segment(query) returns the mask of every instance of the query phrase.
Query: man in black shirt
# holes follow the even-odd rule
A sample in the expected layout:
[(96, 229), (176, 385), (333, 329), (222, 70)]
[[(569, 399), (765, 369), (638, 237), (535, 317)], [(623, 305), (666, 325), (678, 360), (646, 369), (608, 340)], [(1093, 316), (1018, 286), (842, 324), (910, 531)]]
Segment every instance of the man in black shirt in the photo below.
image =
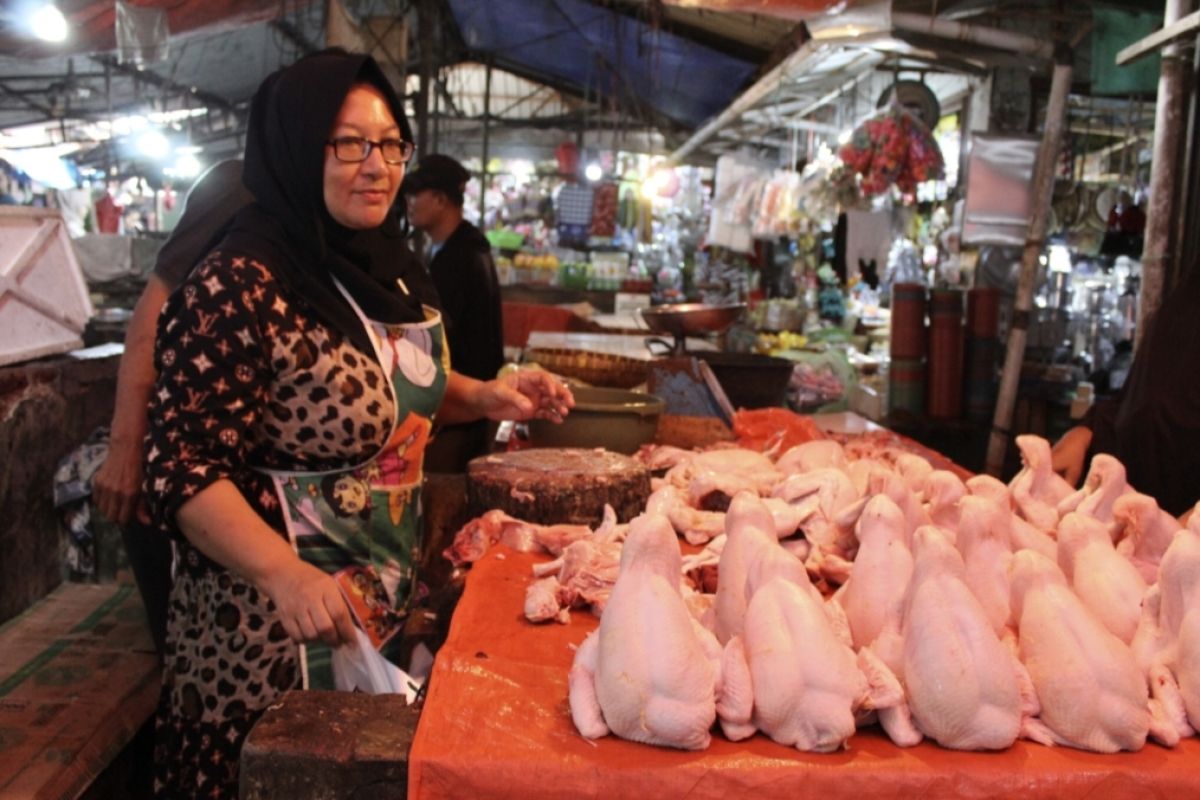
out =
[[(433, 242), (430, 271), (441, 301), (453, 370), (484, 381), (494, 378), (504, 361), (500, 290), (489, 242), (477, 228), (463, 218), (464, 189), (471, 175), (457, 160), (441, 154), (429, 154), (407, 174), (402, 187), (410, 223), (425, 232)], [(488, 423), (480, 423), (442, 428), (426, 456), (426, 468), (432, 471), (462, 471), (470, 458), (486, 452), (488, 443)]]

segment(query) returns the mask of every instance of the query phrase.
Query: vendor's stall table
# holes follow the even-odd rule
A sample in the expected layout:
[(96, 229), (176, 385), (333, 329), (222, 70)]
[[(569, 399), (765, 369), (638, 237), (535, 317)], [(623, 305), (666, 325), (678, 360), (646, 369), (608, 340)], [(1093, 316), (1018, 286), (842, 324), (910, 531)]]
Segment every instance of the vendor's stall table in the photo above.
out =
[(440, 650), (409, 760), (409, 798), (675, 798), (903, 797), (1006, 798), (1194, 798), (1200, 791), (1200, 741), (1191, 738), (1172, 751), (1151, 744), (1135, 754), (1103, 755), (1020, 742), (1000, 753), (960, 753), (925, 744), (907, 750), (896, 747), (876, 728), (858, 733), (843, 752), (825, 755), (804, 753), (777, 745), (761, 735), (733, 744), (717, 733), (706, 752), (684, 752), (642, 745), (610, 737), (593, 742), (580, 737), (571, 722), (567, 700), (567, 676), (575, 648), (598, 621), (586, 612), (575, 612), (569, 624), (531, 625), (521, 615), (531, 565), (546, 558), (498, 547), (473, 566), (446, 645)]

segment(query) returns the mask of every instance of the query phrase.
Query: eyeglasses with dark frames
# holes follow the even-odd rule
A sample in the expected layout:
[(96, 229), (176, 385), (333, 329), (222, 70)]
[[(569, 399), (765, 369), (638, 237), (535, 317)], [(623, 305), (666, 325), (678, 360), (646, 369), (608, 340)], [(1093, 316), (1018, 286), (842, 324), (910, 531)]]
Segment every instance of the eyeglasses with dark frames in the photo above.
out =
[(386, 139), (377, 141), (355, 136), (345, 136), (328, 140), (327, 144), (333, 147), (335, 156), (339, 161), (353, 163), (365, 161), (370, 155), (374, 148), (378, 148), (384, 161), (389, 164), (402, 164), (408, 162), (415, 150), (415, 144), (399, 139)]

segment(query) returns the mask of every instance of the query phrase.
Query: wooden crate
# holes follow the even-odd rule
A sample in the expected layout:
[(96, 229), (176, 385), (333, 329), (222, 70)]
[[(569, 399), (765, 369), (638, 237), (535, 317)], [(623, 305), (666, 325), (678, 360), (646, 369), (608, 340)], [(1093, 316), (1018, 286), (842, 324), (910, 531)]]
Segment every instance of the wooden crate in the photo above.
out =
[(8, 364), (72, 350), (82, 346), (81, 334), (93, 311), (87, 288), (61, 216), (57, 210), (22, 207), (0, 207), (0, 365)]

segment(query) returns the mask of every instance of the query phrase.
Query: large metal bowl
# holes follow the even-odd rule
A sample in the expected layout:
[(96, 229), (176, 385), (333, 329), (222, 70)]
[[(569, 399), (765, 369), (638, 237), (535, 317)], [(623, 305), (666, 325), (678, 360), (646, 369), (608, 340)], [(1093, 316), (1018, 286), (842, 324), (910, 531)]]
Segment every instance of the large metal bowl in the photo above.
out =
[(639, 309), (639, 313), (651, 331), (662, 334), (667, 334), (677, 337), (694, 336), (721, 332), (727, 329), (742, 316), (746, 309), (746, 304), (735, 304), (715, 306), (698, 303), (662, 305)]

